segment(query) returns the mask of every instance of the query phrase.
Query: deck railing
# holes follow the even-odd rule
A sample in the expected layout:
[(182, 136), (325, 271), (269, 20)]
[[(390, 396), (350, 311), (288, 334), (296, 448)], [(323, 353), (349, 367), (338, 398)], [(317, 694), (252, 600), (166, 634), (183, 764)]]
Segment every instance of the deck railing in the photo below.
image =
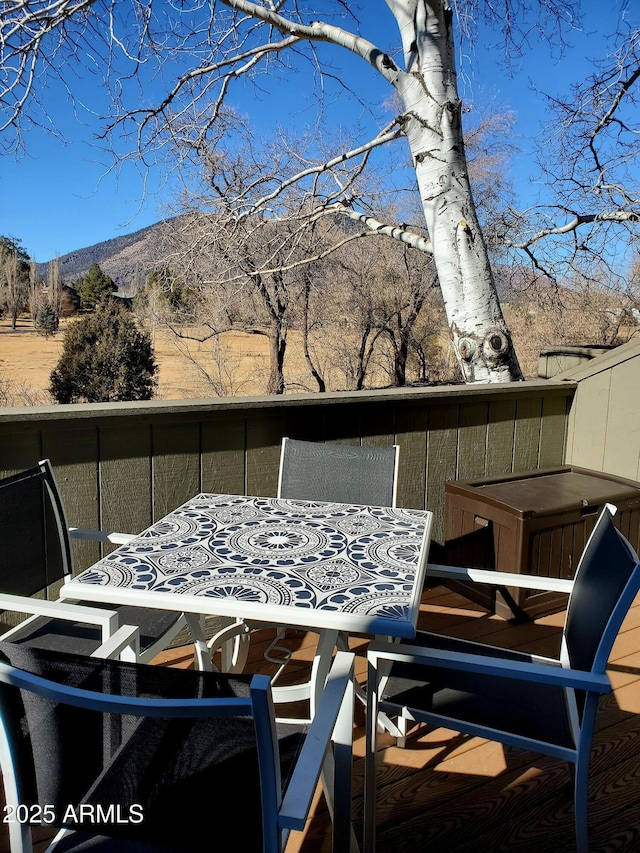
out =
[[(556, 466), (564, 461), (568, 415), (576, 388), (572, 383), (549, 380), (501, 385), (452, 386), (273, 397), (119, 403), (0, 409), (0, 477), (30, 466), (42, 458), (51, 458), (71, 525), (135, 533), (200, 491), (272, 496), (276, 491), (281, 437), (400, 446), (398, 506), (432, 509), (435, 515), (434, 543), (443, 542), (444, 481)], [(99, 557), (95, 543), (77, 543), (76, 566), (83, 569)]]

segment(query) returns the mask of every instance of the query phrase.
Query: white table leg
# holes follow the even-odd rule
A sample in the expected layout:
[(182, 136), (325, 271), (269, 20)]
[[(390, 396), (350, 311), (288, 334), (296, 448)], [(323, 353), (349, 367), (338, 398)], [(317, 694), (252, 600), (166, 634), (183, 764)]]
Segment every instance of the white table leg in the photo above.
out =
[(197, 614), (184, 612), (184, 616), (194, 644), (194, 649), (195, 661), (199, 670), (204, 671), (212, 671), (213, 667), (210, 654), (205, 637), (204, 628), (204, 616)]

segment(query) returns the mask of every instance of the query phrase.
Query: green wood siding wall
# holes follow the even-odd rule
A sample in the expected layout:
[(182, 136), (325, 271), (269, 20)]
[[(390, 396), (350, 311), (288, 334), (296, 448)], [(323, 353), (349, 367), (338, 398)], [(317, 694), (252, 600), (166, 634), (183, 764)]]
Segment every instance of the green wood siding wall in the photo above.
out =
[(640, 343), (637, 338), (632, 338), (630, 342), (613, 350), (579, 369), (564, 375), (577, 385), (568, 425), (566, 457), (568, 462), (574, 465), (617, 475), (634, 480), (640, 480)]
[[(65, 503), (70, 525), (135, 533), (200, 491), (273, 496), (276, 492), (281, 438), (286, 435), (299, 439), (400, 445), (398, 505), (432, 510), (435, 515), (434, 542), (442, 542), (444, 526), (444, 485), (447, 479), (459, 479), (560, 465), (564, 460), (567, 418), (575, 388), (569, 383), (528, 382), (502, 386), (460, 386), (353, 393), (217, 400), (45, 407), (0, 410), (0, 477), (30, 466), (46, 456), (51, 459)], [(99, 557), (95, 543), (76, 543), (76, 568), (85, 568)]]

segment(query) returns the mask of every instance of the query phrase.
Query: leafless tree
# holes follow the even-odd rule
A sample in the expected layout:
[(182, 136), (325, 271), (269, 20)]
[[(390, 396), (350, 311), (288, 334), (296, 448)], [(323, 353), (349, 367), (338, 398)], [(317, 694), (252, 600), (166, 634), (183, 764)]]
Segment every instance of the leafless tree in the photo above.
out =
[[(436, 280), (429, 257), (394, 242), (368, 239), (334, 252), (320, 270), (314, 266), (304, 304), (305, 315), (298, 323), (306, 331), (305, 340), (308, 361), (323, 381), (323, 391), (329, 380), (335, 386), (337, 381), (329, 376), (342, 376), (337, 387), (358, 390), (368, 387), (406, 384), (409, 361), (419, 362), (425, 337), (434, 330), (422, 310)], [(444, 317), (439, 315), (435, 324), (439, 332), (447, 327)], [(415, 379), (424, 378), (426, 365), (412, 374)]]
[(311, 317), (310, 304), (311, 296), (314, 280), (308, 267), (303, 273), (303, 284), (301, 298), (299, 305), (300, 311), (300, 324), (302, 336), (303, 351), (306, 363), (317, 386), (317, 390), (321, 393), (327, 391), (327, 382), (324, 369), (312, 350), (311, 341), (311, 335), (317, 326), (322, 325)]
[[(336, 212), (310, 203), (314, 193), (300, 180), (285, 188), (282, 181), (292, 163), (305, 155), (305, 140), (292, 141), (283, 134), (276, 140), (259, 140), (246, 120), (231, 111), (223, 112), (215, 135), (195, 149), (187, 138), (176, 141), (178, 157), (188, 154), (194, 166), (193, 180), (172, 211), (173, 246), (166, 258), (197, 295), (195, 308), (202, 338), (211, 340), (232, 329), (269, 337), (270, 367), (266, 390), (277, 395), (285, 391), (284, 366), (289, 328), (309, 317), (298, 309), (310, 285), (310, 266), (319, 267), (313, 274), (316, 278), (323, 260), (333, 252), (371, 234), (368, 229), (349, 224)], [(258, 210), (253, 201), (256, 190), (271, 200)], [(341, 172), (344, 180), (353, 183), (356, 177), (347, 165)], [(180, 128), (188, 138), (194, 128), (184, 120)], [(322, 173), (312, 175), (314, 184), (323, 178)], [(179, 334), (199, 334), (185, 327)]]
[[(541, 139), (539, 160), (546, 186), (554, 189), (541, 203), (513, 218), (513, 228), (508, 240), (511, 246), (528, 256), (534, 269), (550, 278), (559, 278), (558, 270), (569, 271), (573, 265), (581, 275), (588, 263), (600, 270), (612, 253), (606, 250), (613, 245), (621, 247), (623, 233), (636, 234), (640, 220), (640, 183), (638, 178), (640, 123), (640, 20), (637, 7), (630, 5), (627, 16), (621, 19), (610, 39), (610, 53), (595, 64), (593, 74), (580, 81), (565, 95), (547, 95), (551, 119)], [(622, 278), (627, 270), (621, 269), (619, 250), (606, 276), (617, 273)]]
[(51, 397), (49, 393), (38, 389), (34, 389), (29, 383), (23, 380), (17, 380), (13, 377), (8, 376), (5, 370), (0, 370), (0, 407), (16, 407), (23, 406), (28, 407), (42, 405), (46, 405), (51, 403)]
[(41, 283), (37, 274), (37, 263), (32, 259), (29, 264), (29, 307), (32, 321), (35, 326), (35, 321), (37, 314), (41, 292)]
[[(455, 346), (469, 381), (516, 379), (520, 373), (496, 294), (469, 184), (462, 140), (461, 105), (456, 86), (453, 10), (449, 0), (435, 2), (387, 0), (387, 6), (398, 27), (396, 59), (386, 44), (381, 48), (360, 34), (354, 6), (336, 0), (328, 5), (326, 20), (316, 21), (311, 7), (297, 0), (276, 3), (229, 0), (189, 8), (135, 1), (125, 4), (64, 0), (28, 0), (3, 6), (0, 45), (3, 66), (11, 71), (3, 86), (4, 126), (19, 131), (27, 100), (43, 96), (41, 75), (51, 77), (70, 53), (77, 59), (89, 45), (96, 69), (102, 64), (116, 101), (116, 113), (105, 134), (132, 133), (138, 153), (148, 157), (175, 143), (181, 121), (195, 151), (208, 146), (208, 135), (222, 114), (235, 81), (266, 71), (257, 83), (265, 88), (289, 63), (311, 63), (318, 81), (329, 81), (333, 73), (322, 57), (325, 45), (336, 46), (377, 73), (400, 97), (404, 111), (366, 139), (323, 162), (301, 164), (276, 186), (258, 177), (242, 197), (245, 215), (275, 207), (291, 184), (310, 180), (314, 185), (313, 205), (359, 217), (361, 224), (433, 252)], [(364, 168), (372, 152), (402, 136), (408, 141), (425, 213), (428, 238), (376, 220), (352, 191), (352, 176)], [(175, 67), (178, 75), (152, 107), (131, 106), (132, 90), (148, 81), (153, 66), (163, 78)], [(46, 110), (29, 112), (31, 120), (46, 122)], [(345, 167), (353, 164), (345, 181)], [(57, 85), (68, 85), (61, 75)]]
[(418, 336), (418, 321), (430, 291), (436, 284), (437, 279), (432, 265), (425, 263), (423, 259), (409, 254), (406, 247), (393, 270), (389, 270), (385, 298), (385, 312), (384, 333), (392, 348), (392, 381), (395, 386), (406, 385), (408, 364), (411, 354), (420, 351), (424, 334)]
[(18, 318), (26, 306), (28, 295), (28, 280), (24, 274), (23, 265), (17, 252), (0, 246), (0, 292), (2, 296), (2, 301), (11, 319), (12, 329), (16, 329)]
[(62, 308), (62, 280), (60, 272), (60, 266), (59, 257), (49, 261), (47, 282), (48, 286), (48, 300), (53, 309), (57, 323), (60, 320)]

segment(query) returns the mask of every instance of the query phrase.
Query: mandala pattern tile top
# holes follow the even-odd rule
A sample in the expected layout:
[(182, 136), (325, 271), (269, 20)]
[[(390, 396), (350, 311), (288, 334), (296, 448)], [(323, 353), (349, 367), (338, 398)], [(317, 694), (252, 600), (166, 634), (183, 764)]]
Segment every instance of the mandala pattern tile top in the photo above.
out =
[(215, 603), (230, 599), (248, 604), (293, 607), (330, 613), (373, 614), (389, 621), (407, 621), (416, 593), (416, 573), (426, 558), (422, 550), (432, 514), (423, 511), (225, 495), (200, 494), (78, 576), (78, 582), (97, 586), (196, 597), (208, 601), (202, 612), (215, 611)]

